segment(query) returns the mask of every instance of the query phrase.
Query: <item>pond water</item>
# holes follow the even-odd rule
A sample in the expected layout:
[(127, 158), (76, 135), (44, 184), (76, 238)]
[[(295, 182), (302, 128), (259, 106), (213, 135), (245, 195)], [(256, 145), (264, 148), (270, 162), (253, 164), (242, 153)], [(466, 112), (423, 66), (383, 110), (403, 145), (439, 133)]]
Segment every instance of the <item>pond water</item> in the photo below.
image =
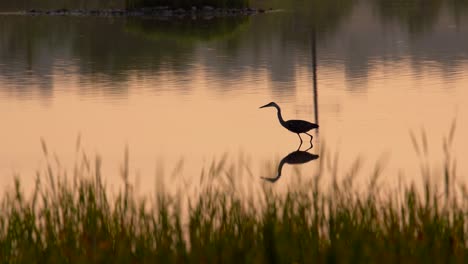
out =
[[(248, 172), (256, 182), (262, 182), (260, 177), (275, 177), (278, 161), (298, 148), (299, 138), (279, 125), (274, 108), (258, 109), (272, 100), (280, 105), (285, 119), (302, 119), (318, 123), (321, 129), (314, 131), (312, 154), (328, 153), (301, 166), (284, 165), (282, 178), (274, 184), (284, 186), (296, 175), (309, 178), (337, 156), (339, 172), (346, 172), (359, 156), (364, 163), (360, 180), (366, 181), (377, 163), (384, 162), (384, 180), (395, 181), (401, 177), (412, 180), (420, 178), (420, 166), (426, 160), (434, 171), (441, 170), (445, 160), (443, 143), (455, 119), (456, 131), (449, 154), (458, 160), (456, 168), (458, 181), (466, 181), (467, 165), (462, 162), (468, 153), (466, 140), (468, 105), (468, 5), (465, 1), (381, 1), (377, 0), (347, 1), (316, 1), (256, 1), (254, 5), (279, 10), (250, 17), (205, 20), (90, 17), (0, 15), (0, 185), (11, 185), (13, 175), (19, 174), (27, 187), (33, 184), (36, 170), (44, 168), (46, 162), (41, 145), (41, 137), (46, 143), (49, 153), (57, 156), (63, 168), (72, 168), (76, 157), (76, 140), (80, 137), (82, 149), (90, 156), (100, 154), (107, 181), (120, 181), (119, 172), (127, 145), (130, 153), (131, 175), (139, 177), (143, 190), (151, 190), (159, 174), (171, 177), (175, 173), (195, 178), (214, 160), (226, 159), (228, 163), (247, 162)], [(5, 12), (34, 8), (34, 1), (23, 1), (21, 5), (2, 3), (0, 7)], [(425, 157), (418, 156), (410, 136), (412, 130), (418, 143), (426, 138), (428, 151)], [(305, 134), (302, 150), (308, 148), (308, 138)]]

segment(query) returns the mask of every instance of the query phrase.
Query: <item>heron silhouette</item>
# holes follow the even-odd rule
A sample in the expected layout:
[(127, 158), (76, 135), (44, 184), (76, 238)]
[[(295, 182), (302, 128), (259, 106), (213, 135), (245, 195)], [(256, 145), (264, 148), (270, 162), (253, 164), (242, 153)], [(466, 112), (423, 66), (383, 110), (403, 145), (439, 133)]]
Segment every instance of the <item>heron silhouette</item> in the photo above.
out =
[[(261, 177), (263, 179), (273, 183), (275, 182), (281, 177), (284, 164), (302, 164), (316, 159), (320, 157), (319, 156), (314, 154), (309, 153), (308, 150), (312, 148), (312, 145), (311, 147), (304, 151), (300, 151), (299, 149), (290, 153), (283, 158), (279, 163), (277, 170), (277, 176), (273, 178)], [(300, 148), (301, 144), (299, 147)]]
[(315, 129), (319, 127), (318, 125), (304, 120), (292, 120), (284, 121), (281, 114), (281, 110), (279, 106), (274, 102), (269, 103), (259, 108), (271, 107), (275, 107), (277, 110), (277, 114), (280, 124), (287, 129), (292, 132), (297, 134), (300, 139), (301, 145), (303, 141), (299, 133), (304, 133), (310, 136), (310, 141), (311, 145), (312, 143), (313, 136), (307, 132), (313, 129)]

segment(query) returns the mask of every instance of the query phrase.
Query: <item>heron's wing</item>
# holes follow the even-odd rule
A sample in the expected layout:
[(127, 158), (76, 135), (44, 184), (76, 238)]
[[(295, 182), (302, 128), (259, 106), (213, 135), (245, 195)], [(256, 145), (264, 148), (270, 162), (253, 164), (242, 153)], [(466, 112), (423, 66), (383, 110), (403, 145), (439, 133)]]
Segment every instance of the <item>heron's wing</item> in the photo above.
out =
[(317, 125), (304, 120), (288, 120), (286, 123), (288, 127), (295, 130), (306, 131), (317, 127)]
[(311, 124), (310, 122), (303, 120), (289, 120), (286, 122), (296, 125), (306, 125)]

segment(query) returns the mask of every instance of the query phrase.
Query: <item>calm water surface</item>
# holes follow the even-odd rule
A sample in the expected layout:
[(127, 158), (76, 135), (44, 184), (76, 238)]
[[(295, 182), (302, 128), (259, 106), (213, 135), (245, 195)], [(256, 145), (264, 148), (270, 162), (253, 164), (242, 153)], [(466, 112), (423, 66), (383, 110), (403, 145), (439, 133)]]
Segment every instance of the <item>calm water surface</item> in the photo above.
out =
[[(304, 119), (319, 123), (320, 131), (314, 133), (314, 147), (308, 152), (318, 154), (325, 149), (330, 154), (302, 165), (283, 167), (283, 177), (275, 184), (283, 185), (299, 174), (303, 177), (311, 177), (337, 154), (340, 172), (346, 172), (359, 156), (364, 162), (360, 180), (367, 181), (377, 161), (385, 161), (385, 180), (419, 179), (421, 160), (429, 161), (434, 170), (439, 170), (444, 163), (443, 138), (449, 134), (451, 123), (456, 120), (455, 138), (450, 154), (458, 159), (457, 170), (458, 181), (466, 181), (468, 166), (463, 161), (468, 154), (467, 145), (468, 83), (468, 5), (463, 1), (426, 1), (423, 7), (411, 1), (361, 1), (315, 1), (293, 5), (259, 2), (256, 6), (281, 8), (281, 11), (246, 18), (201, 20), (172, 20), (77, 17), (36, 17), (13, 15), (0, 15), (0, 184), (9, 185), (14, 174), (20, 174), (26, 185), (33, 185), (36, 170), (44, 168), (45, 162), (40, 139), (44, 139), (50, 153), (58, 155), (62, 168), (72, 168), (76, 157), (76, 140), (80, 134), (82, 147), (90, 157), (98, 153), (103, 158), (103, 168), (110, 182), (121, 180), (118, 174), (127, 145), (130, 153), (131, 174), (138, 176), (145, 190), (151, 190), (160, 172), (169, 177), (178, 174), (193, 180), (200, 176), (202, 169), (225, 156), (228, 164), (246, 163), (249, 169), (242, 172), (253, 176), (257, 183), (260, 177), (275, 177), (278, 161), (298, 147), (298, 137), (281, 127), (272, 108), (258, 109), (262, 105), (274, 100), (282, 107), (284, 119)], [(410, 131), (420, 140), (424, 129), (428, 143), (428, 157), (421, 159), (413, 148)], [(3, 11), (20, 10), (22, 6), (4, 5)], [(302, 149), (308, 148), (306, 135)]]

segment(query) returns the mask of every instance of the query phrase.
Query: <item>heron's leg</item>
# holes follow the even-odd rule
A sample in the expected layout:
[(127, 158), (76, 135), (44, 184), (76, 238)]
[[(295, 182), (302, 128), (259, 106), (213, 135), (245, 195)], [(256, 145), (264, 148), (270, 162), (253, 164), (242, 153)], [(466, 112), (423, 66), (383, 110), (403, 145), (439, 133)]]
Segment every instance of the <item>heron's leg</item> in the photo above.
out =
[(305, 133), (310, 136), (311, 140), (310, 138), (310, 142), (312, 142), (313, 136), (310, 134), (306, 132)]
[(307, 149), (303, 151), (307, 151), (306, 152), (309, 150), (313, 148), (313, 144), (311, 142), (311, 146)]
[(300, 143), (297, 150), (295, 151), (299, 151), (301, 146), (302, 146), (302, 142), (300, 142)]
[(303, 141), (302, 142), (302, 138), (301, 138), (299, 133), (297, 133), (297, 134), (300, 139), (301, 145)]

